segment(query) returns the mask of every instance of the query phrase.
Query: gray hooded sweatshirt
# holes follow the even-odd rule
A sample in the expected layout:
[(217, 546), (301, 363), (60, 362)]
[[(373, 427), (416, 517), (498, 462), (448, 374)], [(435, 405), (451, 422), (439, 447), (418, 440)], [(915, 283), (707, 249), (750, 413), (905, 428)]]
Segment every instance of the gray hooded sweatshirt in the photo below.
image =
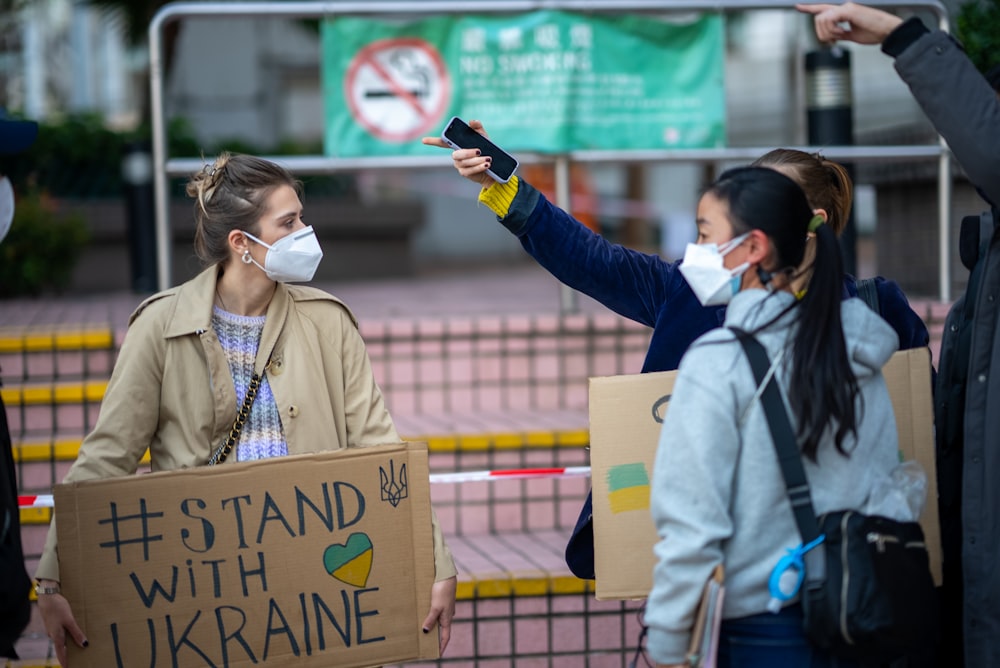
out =
[[(695, 611), (705, 584), (715, 566), (722, 563), (725, 570), (724, 618), (736, 618), (766, 612), (769, 601), (768, 578), (781, 556), (801, 543), (761, 402), (753, 397), (758, 387), (744, 352), (731, 330), (722, 327), (698, 338), (683, 358), (663, 426), (654, 467), (651, 494), (651, 509), (660, 539), (654, 549), (658, 561), (644, 619), (649, 627), (647, 648), (654, 661), (680, 664), (688, 647)], [(816, 463), (803, 459), (816, 512), (864, 508), (872, 490), (898, 463), (898, 437), (891, 401), (881, 369), (898, 347), (896, 332), (857, 298), (842, 301), (842, 316), (850, 363), (859, 383), (857, 439), (850, 437), (844, 442), (849, 458), (835, 450), (832, 434), (820, 444)], [(773, 318), (794, 300), (793, 294), (753, 289), (737, 293), (727, 310), (725, 325), (752, 331)], [(773, 362), (782, 353), (775, 375), (786, 398), (796, 310), (756, 336)]]

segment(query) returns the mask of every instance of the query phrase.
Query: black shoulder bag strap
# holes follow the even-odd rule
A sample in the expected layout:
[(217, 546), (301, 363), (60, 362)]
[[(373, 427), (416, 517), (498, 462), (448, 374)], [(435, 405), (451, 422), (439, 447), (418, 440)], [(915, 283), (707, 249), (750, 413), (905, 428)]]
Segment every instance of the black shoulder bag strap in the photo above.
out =
[(876, 284), (874, 278), (869, 278), (856, 281), (856, 285), (859, 297), (864, 301), (873, 312), (880, 315), (880, 310), (879, 301)]
[[(761, 403), (766, 415), (795, 520), (804, 545), (813, 542), (821, 534), (811, 499), (809, 486), (793, 430), (776, 380), (772, 374), (761, 396)], [(729, 328), (734, 331), (746, 354), (758, 385), (762, 384), (770, 367), (770, 361), (765, 349), (751, 334), (736, 328)], [(821, 589), (826, 577), (825, 551), (821, 549), (810, 549), (803, 557), (806, 566), (805, 585), (808, 591)]]

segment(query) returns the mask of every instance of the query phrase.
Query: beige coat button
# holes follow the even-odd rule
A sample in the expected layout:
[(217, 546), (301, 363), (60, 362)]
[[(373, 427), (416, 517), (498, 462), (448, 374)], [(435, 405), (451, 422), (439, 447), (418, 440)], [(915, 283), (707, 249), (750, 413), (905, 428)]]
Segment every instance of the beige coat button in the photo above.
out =
[(278, 376), (282, 374), (283, 370), (283, 363), (281, 359), (276, 359), (272, 361), (267, 370), (268, 373), (273, 376)]
[(289, 416), (294, 418), (298, 416), (299, 414), (299, 409), (297, 406), (293, 405), (289, 407)]

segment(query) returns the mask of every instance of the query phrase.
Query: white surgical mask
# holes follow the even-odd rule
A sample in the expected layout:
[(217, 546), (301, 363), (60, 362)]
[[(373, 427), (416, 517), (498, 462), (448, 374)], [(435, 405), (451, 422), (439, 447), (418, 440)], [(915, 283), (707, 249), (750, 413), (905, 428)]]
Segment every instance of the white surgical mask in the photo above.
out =
[(246, 236), (267, 248), (264, 267), (251, 258), (252, 263), (262, 269), (270, 279), (280, 282), (304, 282), (312, 280), (323, 254), (311, 225), (290, 234), (270, 245), (262, 241), (250, 233), (244, 232)]
[(14, 192), (10, 180), (5, 176), (0, 179), (0, 243), (5, 238), (12, 224), (15, 208)]
[(732, 297), (739, 292), (742, 274), (750, 267), (749, 263), (744, 263), (731, 270), (724, 267), (723, 258), (749, 236), (749, 232), (735, 238), (725, 244), (724, 251), (716, 244), (699, 244), (689, 243), (686, 248), (684, 258), (679, 268), (681, 273), (702, 305), (707, 306), (728, 304)]

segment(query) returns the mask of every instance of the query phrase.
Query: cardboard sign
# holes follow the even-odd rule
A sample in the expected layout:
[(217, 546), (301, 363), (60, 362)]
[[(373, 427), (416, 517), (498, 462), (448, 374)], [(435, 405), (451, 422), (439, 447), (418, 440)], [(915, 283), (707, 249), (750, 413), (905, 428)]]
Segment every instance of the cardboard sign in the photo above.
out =
[(389, 445), (59, 485), (54, 489), (62, 588), (90, 642), (82, 651), (70, 643), (70, 662), (74, 667), (190, 666), (368, 666), (438, 656), (437, 634), (422, 634), (421, 624), (429, 609), (434, 567), (426, 444)]
[[(652, 573), (655, 562), (653, 547), (657, 539), (649, 508), (650, 482), (662, 422), (677, 373), (677, 371), (590, 378), (590, 421), (596, 592), (597, 599), (633, 599), (646, 597), (652, 586)], [(920, 519), (927, 543), (935, 583), (941, 583), (941, 546), (938, 514), (929, 349), (898, 351), (883, 369), (895, 411), (901, 455), (904, 460), (916, 459), (921, 465), (929, 478), (927, 501)], [(623, 556), (627, 557), (629, 568), (622, 568)]]

